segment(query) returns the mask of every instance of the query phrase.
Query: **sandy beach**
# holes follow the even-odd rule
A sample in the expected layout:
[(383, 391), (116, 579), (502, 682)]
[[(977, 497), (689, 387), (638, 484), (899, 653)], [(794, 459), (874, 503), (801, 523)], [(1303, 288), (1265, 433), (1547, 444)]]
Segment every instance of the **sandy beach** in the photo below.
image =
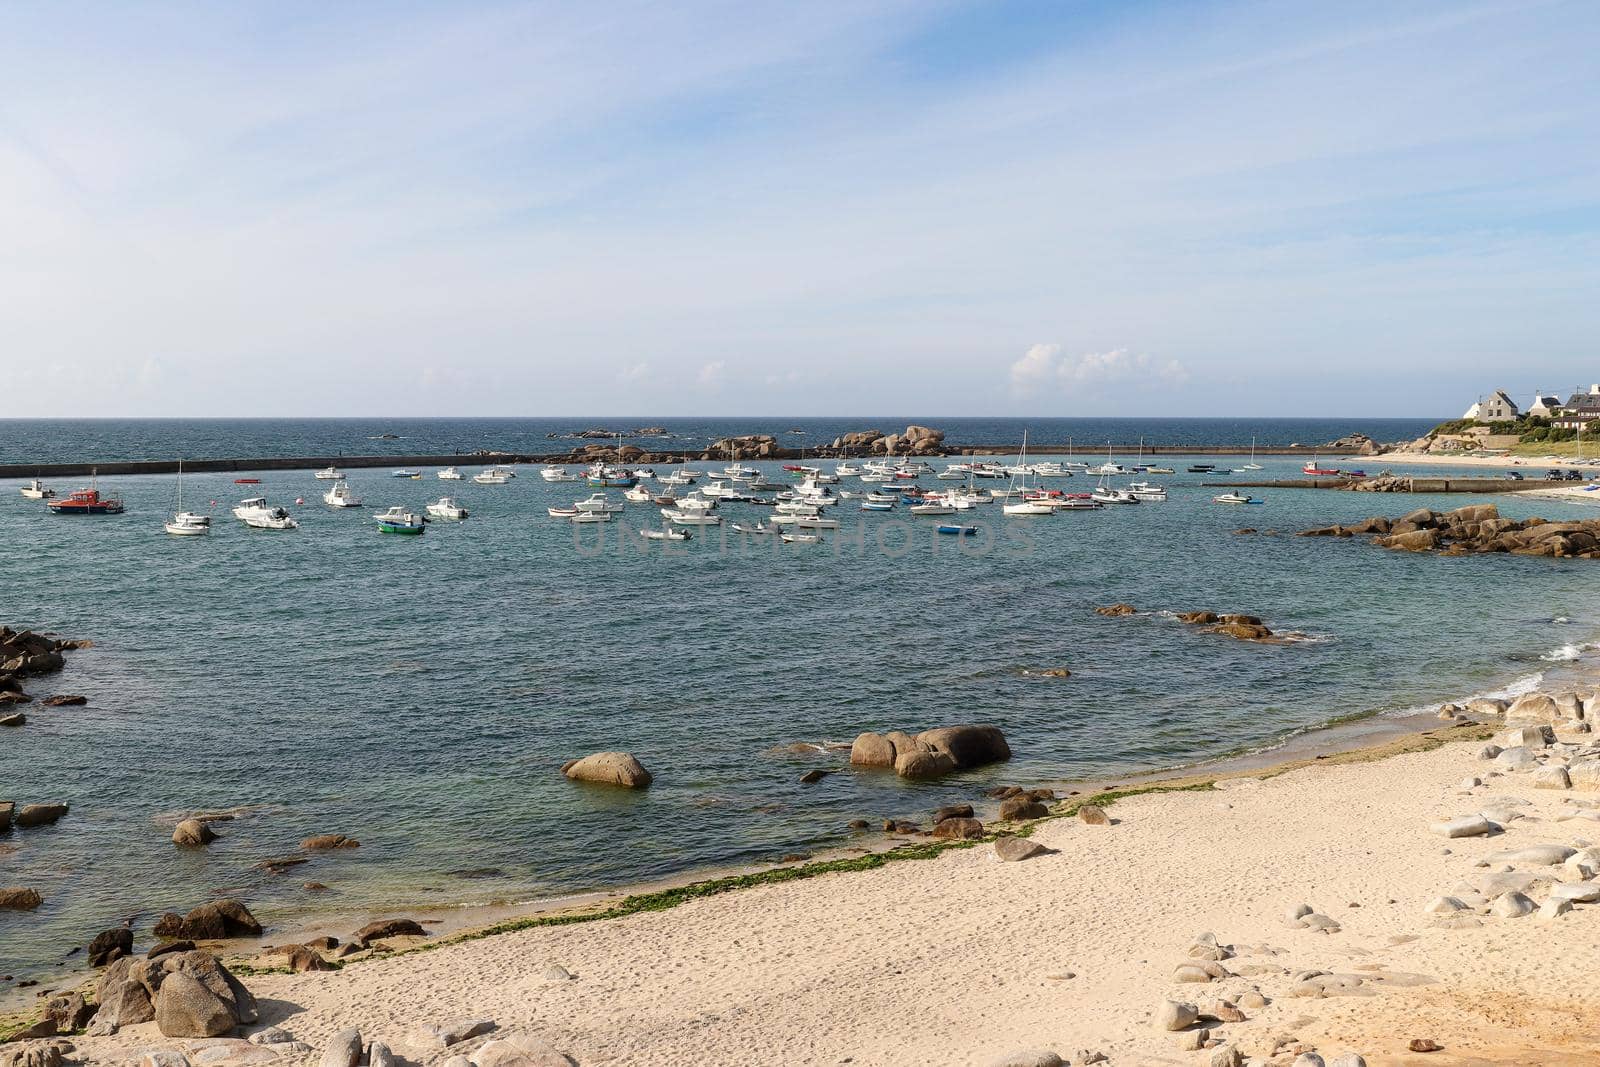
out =
[(1387, 452), (1378, 455), (1343, 457), (1346, 462), (1362, 462), (1371, 467), (1399, 465), (1445, 466), (1467, 468), (1491, 468), (1497, 470), (1516, 468), (1528, 468), (1540, 475), (1547, 469), (1560, 468), (1592, 469), (1593, 461), (1579, 462), (1571, 457), (1552, 457), (1517, 455), (1496, 456), (1440, 454), (1416, 452)]
[[(1213, 1042), (1239, 1049), (1247, 1062), (1289, 1063), (1302, 1052), (1363, 1055), (1368, 1064), (1558, 1064), (1600, 1062), (1592, 963), (1600, 944), (1600, 907), (1582, 905), (1558, 918), (1500, 918), (1471, 895), (1487, 873), (1516, 870), (1556, 879), (1566, 870), (1500, 857), (1505, 850), (1552, 844), (1578, 849), (1600, 839), (1600, 793), (1533, 788), (1529, 776), (1480, 758), (1486, 727), (1458, 725), (1361, 753), (1324, 758), (1275, 773), (1242, 774), (1194, 789), (1124, 797), (1109, 807), (1111, 826), (1065, 817), (1039, 822), (1031, 838), (1053, 852), (1006, 863), (987, 842), (881, 868), (740, 890), (622, 919), (522, 930), (346, 966), (338, 972), (248, 975), (264, 1027), (278, 1026), (311, 1048), (163, 1038), (153, 1022), (126, 1027), (111, 1037), (74, 1039), (84, 1062), (130, 1062), (154, 1048), (183, 1050), (194, 1064), (314, 1060), (334, 1033), (350, 1026), (414, 1063), (442, 1062), (496, 1037), (534, 1035), (570, 1058), (521, 1062), (597, 1064), (970, 1064), (1055, 1062), (1010, 1056), (1046, 1049), (1075, 1064), (1097, 1051), (1114, 1064), (1211, 1063), (1217, 1049), (1194, 1049), (1196, 1029), (1171, 1033), (1151, 1021), (1166, 1000), (1194, 1004)], [(496, 1032), (447, 1049), (422, 1047), (418, 1027), (466, 1018), (494, 1020)], [(1507, 820), (1495, 836), (1445, 839), (1429, 824), (1485, 810)], [(1180, 982), (1174, 971), (1220, 954), (1220, 981)], [(1443, 916), (1425, 910), (1442, 895), (1465, 898), (1468, 909)], [(1325, 930), (1290, 916), (1309, 904)], [(1443, 1051), (1408, 1053), (1409, 1042), (1426, 1039)], [(1541, 880), (1527, 891), (1537, 903), (1551, 888)]]

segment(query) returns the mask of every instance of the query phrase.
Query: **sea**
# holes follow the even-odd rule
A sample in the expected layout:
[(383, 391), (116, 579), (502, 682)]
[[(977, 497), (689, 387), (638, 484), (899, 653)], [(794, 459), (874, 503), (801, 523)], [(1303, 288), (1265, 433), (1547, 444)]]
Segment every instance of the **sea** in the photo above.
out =
[[(210, 537), (166, 537), (178, 487), (172, 476), (102, 478), (99, 489), (126, 501), (122, 516), (59, 518), (0, 480), (0, 623), (92, 640), (59, 674), (29, 680), (33, 695), (85, 694), (87, 707), (25, 706), (26, 726), (0, 731), (0, 799), (71, 803), (60, 824), (0, 835), (0, 885), (32, 885), (45, 899), (36, 913), (0, 913), (0, 977), (70, 968), (96, 931), (130, 920), (142, 946), (155, 916), (230, 894), (275, 930), (327, 916), (525, 903), (866, 843), (851, 819), (919, 818), (998, 784), (1083, 781), (1270, 751), (1335, 724), (1404, 715), (1472, 694), (1523, 692), (1593, 658), (1600, 627), (1590, 561), (1394, 553), (1354, 540), (1291, 537), (1302, 528), (1476, 499), (1257, 489), (1260, 505), (1221, 507), (1206, 482), (1296, 476), (1301, 459), (1261, 456), (1264, 471), (1203, 478), (1167, 455), (1169, 500), (1038, 519), (1003, 518), (996, 505), (964, 516), (981, 534), (958, 539), (935, 534), (937, 520), (837, 507), (841, 528), (806, 546), (701, 529), (688, 544), (645, 541), (638, 530), (661, 525), (655, 507), (630, 504), (614, 523), (577, 526), (546, 513), (592, 492), (584, 483), (547, 483), (532, 466), (505, 485), (394, 478), (387, 468), (347, 472), (364, 508), (327, 509), (311, 471), (261, 472), (259, 485), (235, 485), (236, 473), (185, 476), (184, 507), (215, 516)], [(136, 420), (0, 422), (0, 463), (544, 449), (551, 433), (661, 425), (680, 443), (757, 432), (823, 442), (852, 429), (936, 425), (951, 444), (1020, 441), (1207, 445), (1315, 443), (1358, 431), (1386, 441), (1420, 435), (1434, 420), (747, 419)], [(1012, 761), (925, 784), (847, 767), (847, 745), (859, 731), (997, 724), (1015, 752)], [(656, 776), (649, 790), (630, 792), (572, 784), (559, 773), (567, 759), (614, 748), (632, 751)], [(371, 514), (397, 503), (416, 508), (450, 493), (471, 513), (412, 538), (379, 535)], [(1204, 633), (1173, 618), (1196, 609), (1255, 614), (1294, 641), (1254, 645)], [(284, 533), (245, 529), (228, 507), (257, 492), (290, 509), (301, 525)], [(361, 842), (276, 875), (260, 867), (315, 833), (346, 833)], [(197, 811), (234, 812), (209, 849), (180, 851), (169, 842), (175, 821)], [(1580, 504), (1502, 494), (1492, 499), (1511, 517), (1595, 515)], [(727, 523), (770, 519), (771, 510), (730, 502)], [(1138, 614), (1108, 619), (1095, 607), (1130, 602)], [(1050, 487), (1085, 492), (1094, 480), (1080, 474)], [(799, 778), (815, 768), (839, 771), (810, 786)]]

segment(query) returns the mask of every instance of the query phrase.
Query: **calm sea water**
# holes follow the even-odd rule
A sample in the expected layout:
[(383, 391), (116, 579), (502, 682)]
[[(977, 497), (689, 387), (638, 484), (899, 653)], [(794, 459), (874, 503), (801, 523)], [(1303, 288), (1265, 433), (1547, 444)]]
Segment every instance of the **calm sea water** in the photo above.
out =
[[(303, 526), (284, 534), (245, 530), (226, 511), (246, 490), (220, 474), (186, 478), (186, 504), (217, 514), (210, 538), (166, 538), (159, 525), (175, 501), (172, 478), (123, 478), (101, 486), (126, 498), (128, 514), (100, 519), (56, 518), (0, 481), (0, 620), (96, 641), (31, 691), (86, 693), (88, 708), (26, 708), (28, 726), (0, 734), (0, 797), (71, 802), (67, 820), (0, 840), (0, 883), (37, 886), (47, 900), (37, 914), (0, 916), (0, 974), (52, 967), (104, 926), (135, 916), (141, 936), (159, 910), (186, 910), (216, 892), (238, 893), (269, 924), (316, 911), (533, 898), (840, 844), (850, 818), (915, 817), (992, 785), (1177, 765), (1266, 746), (1340, 717), (1383, 714), (1527, 680), (1584, 651), (1600, 632), (1591, 565), (1575, 560), (1397, 555), (1357, 541), (1234, 536), (1239, 525), (1285, 530), (1467, 500), (1265, 490), (1261, 507), (1221, 508), (1193, 475), (1168, 476), (1170, 501), (1027, 521), (980, 511), (985, 536), (966, 550), (930, 533), (931, 521), (837, 509), (849, 532), (822, 545), (743, 550), (706, 535), (679, 550), (637, 538), (655, 510), (634, 506), (610, 527), (573, 527), (544, 513), (590, 492), (524, 471), (507, 486), (395, 480), (379, 469), (351, 473), (368, 506), (348, 513), (323, 508), (309, 471), (263, 473), (262, 493), (292, 506)], [(841, 773), (802, 787), (804, 770), (843, 764), (844, 754), (789, 746), (846, 743), (861, 729), (921, 728), (973, 720), (1002, 726), (1017, 755), (1010, 764), (916, 786), (884, 773)], [(576, 786), (558, 774), (564, 760), (610, 747), (633, 750), (658, 777), (638, 795)], [(1313, 639), (1290, 646), (1249, 645), (1195, 632), (1160, 613), (1204, 608), (1245, 611)], [(369, 513), (397, 502), (419, 506), (450, 491), (473, 513), (415, 539), (378, 536)], [(54, 445), (60, 458), (119, 455), (201, 454), (192, 441), (119, 441), (94, 422)], [(206, 852), (178, 852), (168, 841), (173, 819), (191, 810), (248, 807)], [(315, 832), (357, 835), (364, 844), (274, 878), (254, 866)], [(1585, 513), (1575, 506), (1504, 497), (1507, 515)], [(319, 449), (279, 428), (253, 430), (290, 451)], [(1121, 599), (1150, 613), (1108, 620), (1091, 609)], [(727, 504), (729, 519), (762, 519), (771, 512)], [(1266, 476), (1291, 474), (1299, 462), (1265, 459)], [(1070, 680), (1041, 679), (1030, 671), (1070, 667)], [(308, 879), (333, 887), (326, 895), (301, 890)], [(1301, 440), (1359, 428), (1342, 422)]]
[(1254, 435), (1262, 446), (1324, 443), (1358, 431), (1384, 442), (1418, 437), (1441, 419), (944, 419), (923, 417), (650, 419), (596, 418), (366, 419), (0, 420), (0, 464), (160, 459), (180, 455), (191, 458), (262, 458), (311, 455), (419, 455), (494, 450), (534, 454), (563, 451), (572, 444), (561, 436), (594, 427), (623, 432), (649, 427), (667, 428), (669, 437), (623, 437), (643, 447), (693, 448), (739, 433), (772, 433), (790, 447), (828, 443), (844, 433), (870, 428), (895, 433), (913, 422), (944, 429), (950, 445), (1018, 443), (1027, 428), (1032, 442), (1063, 445), (1070, 439), (1089, 451), (1108, 442), (1193, 446), (1247, 444)]

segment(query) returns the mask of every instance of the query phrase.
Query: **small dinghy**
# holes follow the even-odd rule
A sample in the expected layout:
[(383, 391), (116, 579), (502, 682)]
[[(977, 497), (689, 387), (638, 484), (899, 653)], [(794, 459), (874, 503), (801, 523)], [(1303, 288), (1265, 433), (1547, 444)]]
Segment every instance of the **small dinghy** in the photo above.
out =
[(822, 539), (820, 536), (812, 534), (790, 533), (781, 534), (781, 539), (785, 543), (813, 544), (820, 543)]
[(648, 539), (655, 540), (680, 542), (689, 540), (692, 536), (690, 532), (685, 530), (660, 530), (640, 529), (640, 535)]
[(978, 533), (978, 527), (974, 526), (952, 525), (941, 524), (937, 528), (937, 532), (942, 535), (963, 536), (971, 536)]
[(572, 507), (549, 507), (547, 510), (549, 516), (555, 518), (571, 518), (579, 514), (578, 508)]

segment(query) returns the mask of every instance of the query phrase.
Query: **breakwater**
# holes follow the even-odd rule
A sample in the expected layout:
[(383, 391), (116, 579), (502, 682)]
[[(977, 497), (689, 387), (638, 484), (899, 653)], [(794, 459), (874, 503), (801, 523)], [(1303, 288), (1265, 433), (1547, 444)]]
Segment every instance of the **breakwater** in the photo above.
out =
[[(289, 457), (191, 458), (181, 460), (185, 473), (214, 473), (313, 470), (331, 466), (343, 468), (426, 467), (500, 463), (526, 465), (587, 463), (598, 457), (615, 456), (615, 449), (580, 449), (561, 452), (523, 453), (500, 451), (405, 455), (324, 455)], [(175, 474), (180, 462), (176, 458), (96, 462), (0, 463), (0, 478), (32, 478)], [(748, 455), (722, 456), (700, 449), (656, 449), (625, 462), (649, 465), (756, 458)], [(1175, 455), (1236, 456), (1252, 454), (1248, 446), (1143, 446), (1143, 457)], [(779, 448), (762, 458), (781, 460), (808, 460), (884, 457), (865, 450), (828, 449), (808, 450)], [(957, 446), (943, 451), (944, 457), (1016, 455), (1015, 444)], [(1035, 456), (1072, 454), (1099, 463), (1103, 450), (1074, 448), (1064, 443), (1041, 443), (1030, 449)], [(1258, 456), (1313, 456), (1318, 450), (1309, 447), (1287, 446), (1254, 449)], [(1111, 445), (1110, 453), (1123, 460), (1142, 453), (1139, 445)]]

